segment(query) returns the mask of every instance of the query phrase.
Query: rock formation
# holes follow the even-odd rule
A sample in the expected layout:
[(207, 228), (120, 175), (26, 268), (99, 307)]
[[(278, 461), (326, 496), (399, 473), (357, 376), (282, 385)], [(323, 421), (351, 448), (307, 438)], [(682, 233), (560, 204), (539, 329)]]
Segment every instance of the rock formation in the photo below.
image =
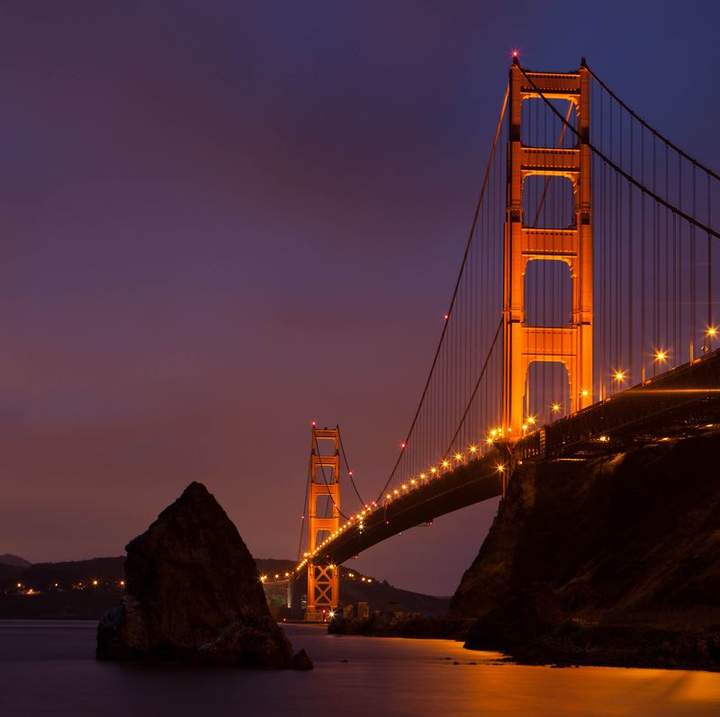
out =
[(717, 467), (720, 463), (720, 434), (714, 428), (702, 436), (658, 442), (599, 457), (518, 465), (490, 532), (472, 566), (466, 572), (450, 606), (456, 616), (476, 619), (465, 645), (482, 649), (500, 649), (526, 661), (673, 666), (720, 668), (720, 485)]
[[(189, 485), (180, 498), (163, 511), (148, 530), (126, 545), (126, 594), (121, 605), (106, 614), (98, 625), (97, 654), (98, 659), (121, 660), (148, 658), (178, 660), (219, 665), (283, 668), (293, 667), (292, 648), (284, 633), (271, 618), (255, 563), (236, 528), (215, 499), (202, 484), (194, 482)], [(296, 655), (296, 665), (306, 668), (309, 658)]]

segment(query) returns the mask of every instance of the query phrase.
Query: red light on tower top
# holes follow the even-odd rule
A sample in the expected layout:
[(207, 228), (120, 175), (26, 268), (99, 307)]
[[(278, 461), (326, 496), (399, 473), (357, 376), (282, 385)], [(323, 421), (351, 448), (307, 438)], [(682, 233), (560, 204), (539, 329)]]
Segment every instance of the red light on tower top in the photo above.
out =
[(512, 59), (514, 63), (518, 63), (519, 61), (519, 50), (516, 48), (512, 50), (511, 55)]

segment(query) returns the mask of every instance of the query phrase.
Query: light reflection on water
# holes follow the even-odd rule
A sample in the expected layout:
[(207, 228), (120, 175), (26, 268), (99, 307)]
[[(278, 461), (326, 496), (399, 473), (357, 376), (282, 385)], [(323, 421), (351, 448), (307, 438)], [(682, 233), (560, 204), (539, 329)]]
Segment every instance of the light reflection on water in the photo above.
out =
[(720, 715), (720, 674), (703, 672), (605, 668), (558, 669), (497, 663), (498, 654), (464, 651), (459, 643), (447, 641), (327, 636), (321, 627), (293, 626), (286, 627), (295, 649), (306, 648), (317, 668), (309, 673), (196, 669), (172, 667), (127, 666), (94, 661), (95, 623), (67, 621), (0, 621), (0, 716), (45, 714), (62, 715), (247, 715), (289, 715), (334, 714), (339, 717), (412, 715), (418, 717), (444, 715), (495, 717), (553, 716), (672, 717)]

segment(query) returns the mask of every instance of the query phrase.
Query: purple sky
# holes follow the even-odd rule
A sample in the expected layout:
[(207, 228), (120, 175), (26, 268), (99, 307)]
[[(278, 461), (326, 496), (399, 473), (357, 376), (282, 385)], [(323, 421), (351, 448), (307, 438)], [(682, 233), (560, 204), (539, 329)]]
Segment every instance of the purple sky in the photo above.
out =
[[(32, 2), (0, 2), (0, 136), (1, 318), (0, 549), (36, 561), (118, 554), (190, 480), (202, 480), (221, 501), (256, 557), (295, 557), (309, 446), (309, 421), (341, 425), (360, 489), (375, 495), (384, 482), (417, 401), (454, 279), (507, 75), (510, 48), (518, 46), (527, 67), (572, 70), (583, 54), (612, 88), (683, 147), (720, 167), (717, 27), (720, 14), (714, 3), (649, 3), (419, 2), (54, 1)], [(448, 595), (475, 554), (497, 507), (493, 501), (449, 516), (373, 548), (352, 565), (408, 588)]]

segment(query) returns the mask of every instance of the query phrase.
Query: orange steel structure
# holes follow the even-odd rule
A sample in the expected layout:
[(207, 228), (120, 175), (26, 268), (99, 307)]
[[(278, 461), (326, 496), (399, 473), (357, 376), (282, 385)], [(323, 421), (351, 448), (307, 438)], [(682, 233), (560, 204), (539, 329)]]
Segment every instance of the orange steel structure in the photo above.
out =
[[(592, 331), (593, 317), (591, 151), (589, 146), (590, 74), (584, 63), (576, 73), (527, 72), (535, 87), (524, 77), (518, 61), (514, 60), (510, 70), (508, 164), (506, 211), (504, 238), (503, 313), (504, 335), (503, 426), (510, 438), (520, 438), (525, 418), (524, 409), (528, 370), (532, 362), (560, 362), (566, 367), (569, 381), (570, 413), (592, 404)], [(569, 266), (572, 282), (572, 318), (570, 325), (555, 327), (531, 326), (525, 322), (525, 271), (530, 261), (562, 261)], [(541, 100), (540, 93), (550, 101), (562, 100), (573, 104), (577, 120), (578, 144), (572, 148), (530, 147), (521, 143), (522, 105), (527, 100)], [(572, 183), (574, 202), (574, 227), (534, 228), (526, 225), (523, 214), (523, 191), (525, 179), (532, 175), (564, 179)]]
[[(312, 555), (325, 536), (336, 533), (340, 526), (340, 436), (338, 428), (318, 428), (312, 425), (311, 450), (309, 465), (307, 514), (308, 518), (308, 536), (307, 555)], [(309, 560), (307, 566), (307, 604), (305, 616), (306, 621), (324, 621), (330, 610), (334, 610), (339, 604), (339, 568), (331, 563), (321, 563)], [(321, 443), (325, 445), (330, 444), (330, 452), (321, 454), (320, 447)], [(319, 500), (325, 504), (322, 516), (318, 507)]]

